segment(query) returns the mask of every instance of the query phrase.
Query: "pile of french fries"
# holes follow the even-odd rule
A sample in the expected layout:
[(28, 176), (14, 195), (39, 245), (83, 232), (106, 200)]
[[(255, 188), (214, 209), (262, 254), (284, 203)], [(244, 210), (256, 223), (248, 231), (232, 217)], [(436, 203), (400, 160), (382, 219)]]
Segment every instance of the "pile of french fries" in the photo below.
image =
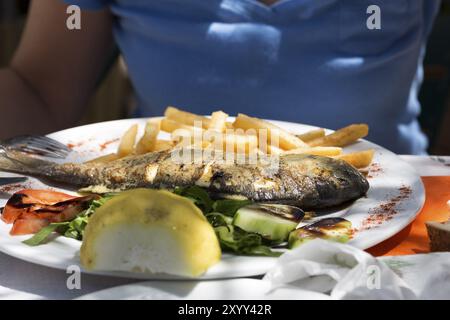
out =
[[(163, 119), (150, 119), (146, 124), (143, 136), (137, 141), (138, 124), (131, 126), (122, 137), (117, 152), (100, 157), (90, 161), (103, 163), (113, 161), (131, 155), (138, 155), (156, 151), (171, 150), (181, 145), (181, 140), (188, 138), (188, 144), (196, 148), (225, 148), (232, 144), (234, 152), (242, 152), (249, 153), (256, 150), (268, 154), (308, 154), (332, 157), (344, 160), (359, 169), (368, 167), (372, 162), (374, 154), (373, 149), (350, 153), (343, 153), (343, 148), (368, 135), (368, 126), (364, 124), (352, 124), (327, 135), (324, 129), (317, 129), (298, 135), (293, 134), (273, 124), (261, 119), (242, 114), (238, 114), (234, 122), (228, 122), (228, 114), (221, 111), (213, 112), (210, 117), (201, 116), (172, 107), (167, 107)], [(171, 140), (157, 139), (161, 130), (171, 134)], [(222, 142), (218, 147), (214, 140), (219, 134)], [(203, 137), (200, 141), (194, 139), (195, 135)], [(264, 130), (265, 135), (258, 134)], [(212, 133), (208, 136), (205, 132)], [(186, 139), (183, 144), (186, 146)]]

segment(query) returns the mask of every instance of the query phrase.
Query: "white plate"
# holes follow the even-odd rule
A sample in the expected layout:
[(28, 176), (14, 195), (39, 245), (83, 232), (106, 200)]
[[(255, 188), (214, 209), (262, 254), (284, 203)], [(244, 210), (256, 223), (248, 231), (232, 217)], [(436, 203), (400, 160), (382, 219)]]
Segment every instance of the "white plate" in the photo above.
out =
[[(199, 281), (151, 281), (121, 286), (107, 289), (88, 294), (78, 298), (80, 300), (301, 300), (326, 300), (331, 298), (328, 295), (304, 290), (288, 285), (272, 290), (269, 282), (253, 279), (233, 279), (231, 280)], [(212, 314), (225, 311), (224, 309), (219, 309), (218, 311), (214, 310)]]
[[(370, 189), (366, 197), (359, 199), (346, 209), (334, 212), (329, 216), (340, 216), (351, 221), (355, 229), (364, 229), (356, 232), (353, 239), (348, 243), (364, 250), (375, 245), (392, 236), (404, 228), (412, 221), (423, 206), (425, 196), (423, 185), (420, 178), (413, 168), (391, 152), (377, 145), (364, 140), (344, 149), (348, 152), (372, 148), (376, 150), (374, 160), (369, 175)], [(118, 138), (133, 124), (139, 123), (142, 133), (146, 119), (128, 119), (94, 124), (70, 129), (55, 133), (50, 136), (64, 143), (71, 144), (75, 150), (66, 161), (78, 162), (90, 159), (99, 155), (117, 151)], [(70, 265), (79, 265), (78, 253), (81, 242), (71, 239), (60, 237), (44, 245), (33, 247), (26, 246), (20, 242), (30, 236), (19, 236), (13, 237), (8, 234), (11, 226), (0, 222), (0, 251), (20, 259), (38, 264), (65, 270)], [(221, 262), (209, 269), (201, 278), (206, 279), (245, 277), (263, 274), (273, 265), (275, 258), (263, 257), (252, 257), (224, 254)], [(17, 186), (0, 187), (0, 206), (4, 205), (10, 194), (24, 188), (51, 188), (37, 179), (31, 179), (28, 183)], [(117, 272), (96, 272), (94, 273), (146, 279), (180, 279), (175, 276)], [(398, 197), (401, 188), (408, 188), (411, 194), (394, 205), (395, 214), (384, 212), (380, 208), (394, 198)], [(274, 123), (294, 133), (301, 133), (315, 128), (311, 126), (275, 121)], [(0, 176), (12, 175), (0, 172)], [(169, 138), (163, 134), (160, 138)], [(377, 212), (381, 214), (374, 218)], [(52, 186), (53, 189), (62, 190)]]

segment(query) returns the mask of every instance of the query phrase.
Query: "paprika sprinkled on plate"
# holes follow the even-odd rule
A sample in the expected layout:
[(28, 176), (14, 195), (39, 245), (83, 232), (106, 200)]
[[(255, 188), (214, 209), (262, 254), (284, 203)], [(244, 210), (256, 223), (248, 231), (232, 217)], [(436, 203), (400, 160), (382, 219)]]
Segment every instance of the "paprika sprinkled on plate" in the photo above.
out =
[(72, 149), (80, 147), (85, 143), (83, 142), (80, 142), (76, 143), (68, 143), (66, 146), (70, 149)]
[(103, 143), (99, 145), (101, 151), (105, 150), (110, 144), (117, 142), (121, 139), (117, 138), (116, 139), (110, 140)]
[(9, 194), (17, 192), (19, 190), (26, 189), (30, 188), (31, 185), (30, 182), (22, 182), (24, 183), (20, 183), (5, 185), (1, 187), (0, 188), (0, 193), (5, 193)]
[(364, 219), (359, 229), (355, 229), (355, 232), (369, 230), (377, 227), (383, 223), (392, 219), (398, 212), (398, 207), (401, 202), (406, 199), (411, 195), (412, 191), (411, 187), (407, 186), (401, 186), (399, 189), (399, 194), (380, 204), (376, 207), (369, 211), (368, 217)]
[(377, 176), (382, 173), (383, 173), (383, 169), (381, 167), (379, 163), (374, 162), (374, 163), (371, 164), (369, 168), (369, 171), (366, 177), (367, 178), (369, 179)]

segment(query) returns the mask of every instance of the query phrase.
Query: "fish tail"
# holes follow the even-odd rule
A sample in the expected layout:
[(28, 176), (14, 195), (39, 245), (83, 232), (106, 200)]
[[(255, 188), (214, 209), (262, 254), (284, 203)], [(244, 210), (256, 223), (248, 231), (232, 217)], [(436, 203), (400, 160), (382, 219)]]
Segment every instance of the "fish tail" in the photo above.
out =
[(26, 174), (36, 176), (45, 176), (49, 168), (54, 167), (56, 164), (52, 162), (36, 158), (20, 152), (7, 150), (9, 151), (0, 151), (0, 171), (6, 171), (13, 172), (21, 174)]

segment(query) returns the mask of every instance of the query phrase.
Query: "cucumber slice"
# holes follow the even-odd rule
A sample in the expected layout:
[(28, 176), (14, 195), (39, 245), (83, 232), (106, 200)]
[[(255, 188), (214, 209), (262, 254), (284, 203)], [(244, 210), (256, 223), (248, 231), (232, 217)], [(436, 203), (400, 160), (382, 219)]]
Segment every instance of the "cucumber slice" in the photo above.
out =
[(286, 241), (290, 232), (295, 229), (303, 217), (304, 215), (303, 211), (296, 207), (284, 205), (266, 204), (256, 204), (240, 208), (236, 213), (232, 224), (248, 232), (253, 232), (259, 234), (264, 238), (273, 241), (279, 242)]

